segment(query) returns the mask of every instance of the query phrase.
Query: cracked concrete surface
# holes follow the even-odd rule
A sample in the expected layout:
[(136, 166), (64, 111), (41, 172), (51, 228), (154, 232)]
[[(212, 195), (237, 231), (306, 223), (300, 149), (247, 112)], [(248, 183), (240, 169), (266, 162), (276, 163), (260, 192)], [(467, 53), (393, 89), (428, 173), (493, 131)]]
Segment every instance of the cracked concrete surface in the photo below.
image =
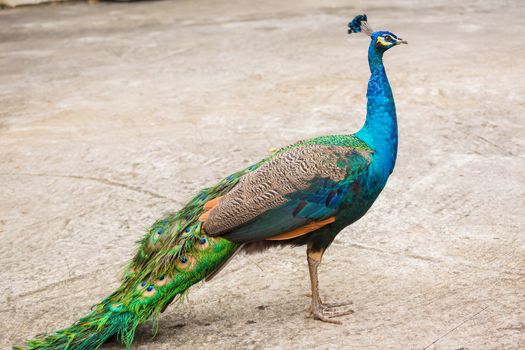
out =
[[(397, 167), (382, 196), (364, 219), (342, 232), (327, 253), (320, 270), (321, 293), (330, 301), (353, 299), (355, 311), (340, 327), (305, 319), (309, 286), (304, 248), (276, 250), (259, 255), (238, 257), (214, 281), (194, 287), (186, 304), (169, 308), (160, 319), (159, 334), (152, 341), (148, 324), (139, 330), (134, 349), (312, 348), (393, 349), (525, 349), (525, 106), (525, 43), (520, 36), (525, 30), (525, 5), (519, 1), (437, 1), (423, 5), (418, 1), (288, 1), (203, 1), (68, 4), (0, 10), (0, 235), (0, 275), (4, 290), (0, 297), (0, 348), (7, 348), (37, 334), (68, 326), (117, 286), (117, 276), (147, 226), (164, 212), (178, 209), (195, 190), (265, 156), (268, 149), (318, 135), (355, 131), (363, 121), (367, 78), (366, 37), (345, 35), (345, 22), (365, 9), (374, 28), (390, 29), (409, 41), (409, 46), (392, 49), (385, 60), (397, 104), (400, 127), (400, 146)], [(106, 348), (120, 349), (115, 342)]]

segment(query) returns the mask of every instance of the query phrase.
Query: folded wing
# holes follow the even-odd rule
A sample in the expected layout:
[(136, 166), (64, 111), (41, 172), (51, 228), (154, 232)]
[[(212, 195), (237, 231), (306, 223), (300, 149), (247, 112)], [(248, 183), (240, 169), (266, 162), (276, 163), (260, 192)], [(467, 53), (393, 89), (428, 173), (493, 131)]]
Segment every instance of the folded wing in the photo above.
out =
[(244, 175), (233, 189), (210, 206), (212, 208), (203, 218), (205, 231), (212, 236), (222, 236), (227, 239), (238, 242), (250, 242), (278, 237), (284, 240), (287, 236), (282, 234), (292, 231), (309, 233), (308, 228), (314, 228), (316, 222), (329, 223), (334, 220), (330, 219), (337, 213), (346, 194), (353, 189), (352, 185), (367, 168), (370, 162), (370, 150), (349, 147), (314, 144), (307, 144), (283, 151), (254, 171)]

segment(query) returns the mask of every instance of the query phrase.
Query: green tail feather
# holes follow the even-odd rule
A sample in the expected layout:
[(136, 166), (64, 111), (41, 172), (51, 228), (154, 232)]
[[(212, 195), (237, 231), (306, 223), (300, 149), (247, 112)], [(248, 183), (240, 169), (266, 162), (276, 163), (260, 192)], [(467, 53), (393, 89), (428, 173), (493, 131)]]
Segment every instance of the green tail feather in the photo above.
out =
[[(93, 311), (68, 328), (64, 329), (40, 339), (29, 340), (25, 349), (76, 349), (82, 350), (97, 349), (110, 337), (116, 335), (120, 341), (129, 349), (133, 341), (137, 327), (152, 317), (156, 321), (157, 316), (176, 298), (181, 295), (194, 284), (205, 278), (212, 271), (231, 255), (237, 249), (238, 245), (222, 239), (216, 239), (203, 236), (195, 243), (202, 247), (186, 253), (179, 258), (174, 270), (159, 276), (142, 281), (138, 281), (134, 276), (127, 276), (124, 283), (118, 290), (94, 307)], [(24, 349), (20, 347), (14, 349)]]
[(168, 215), (154, 224), (140, 242), (138, 250), (125, 272), (121, 286), (116, 291), (94, 307), (93, 311), (70, 327), (40, 338), (28, 341), (26, 347), (15, 347), (15, 349), (78, 350), (98, 349), (108, 338), (115, 335), (129, 350), (133, 341), (137, 327), (150, 318), (156, 319), (174, 299), (180, 298), (192, 285), (202, 280), (215, 270), (237, 250), (239, 245), (224, 239), (210, 237), (206, 235), (198, 218), (204, 211), (203, 207), (206, 202), (227, 192), (238, 182), (240, 176), (254, 167), (251, 167), (221, 180), (215, 187), (205, 189), (196, 196), (179, 212)]

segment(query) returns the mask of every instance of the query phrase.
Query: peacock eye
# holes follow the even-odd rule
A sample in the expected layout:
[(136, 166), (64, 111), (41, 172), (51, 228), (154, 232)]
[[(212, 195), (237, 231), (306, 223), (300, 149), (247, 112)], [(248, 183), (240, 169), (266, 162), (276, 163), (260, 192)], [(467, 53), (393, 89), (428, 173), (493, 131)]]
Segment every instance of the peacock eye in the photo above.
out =
[(390, 36), (388, 35), (384, 38), (388, 41), (390, 42), (394, 39)]

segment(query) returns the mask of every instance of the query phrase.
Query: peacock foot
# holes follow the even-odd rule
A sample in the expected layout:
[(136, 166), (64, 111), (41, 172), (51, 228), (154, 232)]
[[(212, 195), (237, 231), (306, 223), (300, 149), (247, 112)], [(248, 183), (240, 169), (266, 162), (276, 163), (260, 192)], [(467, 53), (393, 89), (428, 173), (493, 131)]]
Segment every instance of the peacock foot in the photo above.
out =
[(307, 317), (311, 318), (325, 322), (335, 324), (342, 324), (342, 322), (332, 318), (353, 314), (355, 312), (350, 308), (348, 306), (353, 304), (352, 300), (348, 302), (334, 303), (323, 303), (319, 301), (312, 301), (312, 304), (309, 309), (309, 313)]

